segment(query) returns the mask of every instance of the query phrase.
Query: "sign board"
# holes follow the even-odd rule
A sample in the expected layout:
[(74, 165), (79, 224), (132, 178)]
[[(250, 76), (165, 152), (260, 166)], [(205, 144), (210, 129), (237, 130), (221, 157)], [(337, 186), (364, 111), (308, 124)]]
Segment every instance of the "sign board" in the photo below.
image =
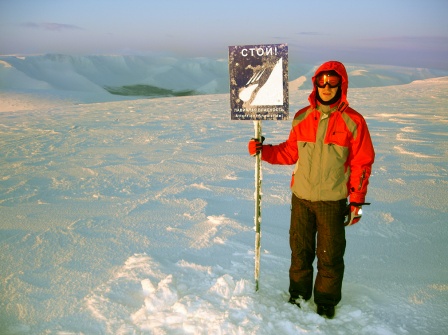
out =
[(234, 46), (229, 47), (230, 100), (231, 106), (231, 120), (285, 120), (289, 117), (288, 72), (288, 49), (287, 44), (271, 44), (269, 45), (256, 45)]

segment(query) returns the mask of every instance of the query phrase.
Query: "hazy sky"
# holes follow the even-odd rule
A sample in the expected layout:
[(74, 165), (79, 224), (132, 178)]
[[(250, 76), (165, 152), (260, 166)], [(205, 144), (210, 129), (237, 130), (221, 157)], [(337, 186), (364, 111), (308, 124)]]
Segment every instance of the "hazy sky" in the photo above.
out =
[(284, 43), (289, 45), (290, 60), (307, 63), (315, 63), (333, 59), (349, 63), (371, 63), (448, 69), (448, 0), (264, 0), (58, 0), (0, 0), (0, 54), (25, 54), (48, 53), (79, 54), (143, 54), (168, 52), (178, 56), (226, 58), (229, 45)]

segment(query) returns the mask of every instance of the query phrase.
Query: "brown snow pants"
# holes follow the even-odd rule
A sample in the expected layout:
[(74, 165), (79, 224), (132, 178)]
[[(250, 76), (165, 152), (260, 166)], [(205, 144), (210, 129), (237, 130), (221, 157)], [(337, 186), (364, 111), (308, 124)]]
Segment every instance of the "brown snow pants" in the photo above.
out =
[(322, 304), (337, 305), (341, 299), (341, 291), (344, 272), (344, 256), (346, 244), (345, 236), (344, 213), (346, 206), (346, 199), (335, 201), (323, 201), (313, 202), (301, 199), (293, 194), (292, 201), (290, 231), (291, 264), (289, 272), (290, 280), (289, 291), (292, 297), (297, 298), (301, 296), (304, 300), (310, 299), (313, 292), (313, 264), (316, 254), (318, 259), (317, 264), (317, 274), (314, 286), (314, 300), (316, 304)]

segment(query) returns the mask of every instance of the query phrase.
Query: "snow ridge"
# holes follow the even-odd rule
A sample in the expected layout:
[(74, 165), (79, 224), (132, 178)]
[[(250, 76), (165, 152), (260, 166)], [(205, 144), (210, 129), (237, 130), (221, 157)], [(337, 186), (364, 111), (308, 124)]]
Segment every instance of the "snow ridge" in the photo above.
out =
[[(71, 98), (79, 102), (100, 102), (142, 97), (183, 96), (188, 95), (229, 93), (228, 60), (200, 58), (188, 59), (157, 56), (80, 56), (53, 54), (21, 57), (9, 56), (0, 56), (0, 90), (36, 92), (58, 97)], [(407, 84), (413, 81), (448, 75), (448, 71), (373, 65), (354, 65), (346, 64), (350, 79), (350, 88), (365, 87), (374, 87)], [(318, 65), (294, 64), (290, 62), (289, 76), (292, 89), (308, 89), (312, 86), (309, 81)]]

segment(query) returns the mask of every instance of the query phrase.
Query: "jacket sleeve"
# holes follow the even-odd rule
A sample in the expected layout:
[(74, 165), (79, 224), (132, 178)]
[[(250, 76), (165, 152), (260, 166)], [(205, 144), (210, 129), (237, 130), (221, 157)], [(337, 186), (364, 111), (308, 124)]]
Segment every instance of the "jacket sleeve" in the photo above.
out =
[(348, 159), (348, 163), (351, 172), (348, 184), (349, 198), (350, 202), (364, 203), (367, 191), (367, 187), (369, 183), (369, 178), (371, 174), (371, 168), (375, 158), (375, 154), (369, 131), (366, 123), (363, 117), (358, 114), (356, 136), (354, 136), (352, 140), (350, 153)]
[(288, 140), (284, 142), (277, 145), (263, 145), (261, 159), (271, 164), (286, 165), (291, 165), (296, 163), (298, 159), (298, 155), (297, 144), (296, 136), (292, 128)]

